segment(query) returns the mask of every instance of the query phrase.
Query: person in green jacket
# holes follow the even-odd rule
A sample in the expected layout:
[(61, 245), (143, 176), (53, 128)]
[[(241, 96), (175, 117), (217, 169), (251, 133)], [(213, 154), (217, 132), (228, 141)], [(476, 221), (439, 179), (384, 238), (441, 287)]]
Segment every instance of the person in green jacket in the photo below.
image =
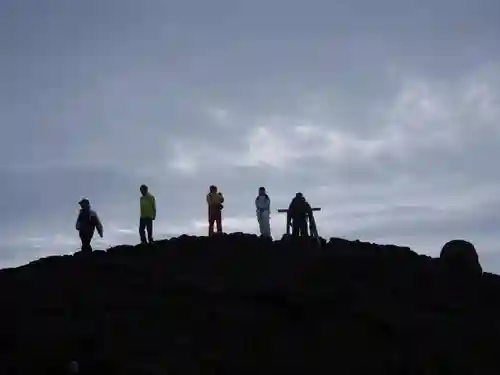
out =
[[(155, 197), (148, 191), (148, 187), (144, 184), (140, 186), (140, 191), (142, 195), (140, 199), (140, 220), (139, 229), (140, 239), (142, 244), (149, 243), (153, 243), (153, 222), (156, 217), (156, 206)], [(147, 241), (146, 238), (146, 233), (147, 231)]]
[(209, 193), (207, 194), (206, 199), (208, 206), (208, 214), (209, 228), (208, 232), (210, 236), (214, 234), (214, 225), (216, 223), (217, 233), (222, 233), (222, 212), (224, 200), (222, 193), (218, 191), (217, 187), (215, 185), (211, 185), (209, 189)]

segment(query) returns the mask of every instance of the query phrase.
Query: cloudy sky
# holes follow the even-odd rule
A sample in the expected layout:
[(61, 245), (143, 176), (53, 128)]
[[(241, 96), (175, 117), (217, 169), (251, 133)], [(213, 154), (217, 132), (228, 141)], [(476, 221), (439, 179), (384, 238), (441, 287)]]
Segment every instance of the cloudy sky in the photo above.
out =
[[(226, 197), (225, 231), (257, 232), (254, 201), (259, 185), (267, 186), (274, 209), (287, 205), (296, 192), (301, 190), (312, 205), (323, 207), (317, 219), (321, 235), (409, 246), (421, 253), (436, 255), (447, 239), (467, 238), (477, 246), (485, 269), (500, 272), (500, 46), (500, 1), (496, 0), (307, 0), (214, 0), (208, 1), (174, 0), (1, 0), (0, 13), (0, 267), (19, 265), (41, 256), (74, 252), (79, 245), (74, 225), (80, 197), (88, 196), (105, 225), (105, 239), (94, 241), (97, 248), (124, 243), (137, 243), (139, 185), (146, 182), (158, 200), (157, 239), (185, 233), (206, 234), (206, 194), (209, 184), (217, 184)], [(276, 237), (284, 232), (284, 216), (272, 214), (272, 231)]]

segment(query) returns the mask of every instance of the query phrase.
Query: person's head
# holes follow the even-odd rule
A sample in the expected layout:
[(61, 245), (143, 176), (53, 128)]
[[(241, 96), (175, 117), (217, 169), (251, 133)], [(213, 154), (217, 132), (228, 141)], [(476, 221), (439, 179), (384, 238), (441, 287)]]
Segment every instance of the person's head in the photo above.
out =
[(265, 187), (260, 187), (259, 190), (259, 195), (262, 196), (266, 194), (266, 190)]
[(210, 193), (217, 193), (217, 189), (218, 190), (216, 186), (215, 185), (211, 185), (209, 189)]
[(148, 188), (147, 186), (143, 184), (143, 185), (140, 186), (140, 191), (142, 195), (146, 195), (148, 192)]
[(85, 210), (89, 209), (90, 207), (90, 203), (88, 199), (86, 198), (82, 198), (79, 202), (80, 207)]
[(302, 193), (301, 192), (297, 192), (299, 193), (296, 193), (296, 197), (297, 199), (301, 199), (301, 200), (305, 199)]

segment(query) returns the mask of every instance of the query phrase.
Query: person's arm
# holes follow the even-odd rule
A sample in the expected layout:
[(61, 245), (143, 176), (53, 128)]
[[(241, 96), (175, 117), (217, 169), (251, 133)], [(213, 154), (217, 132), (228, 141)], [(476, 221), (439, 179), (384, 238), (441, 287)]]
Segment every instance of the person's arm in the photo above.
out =
[(207, 194), (206, 197), (206, 201), (209, 206), (211, 204), (210, 195), (211, 194)]
[(270, 212), (270, 203), (271, 205), (270, 199), (268, 196), (267, 199), (265, 201), (265, 209)]
[(156, 216), (156, 203), (155, 198), (154, 196), (150, 197), (152, 198), (152, 202), (153, 214), (153, 218), (151, 219), (155, 220)]
[(224, 203), (224, 198), (221, 192), (218, 193), (220, 197), (220, 203)]
[(94, 212), (96, 224), (96, 228), (98, 233), (101, 238), (103, 237), (103, 227), (101, 222), (97, 214), (95, 213)]

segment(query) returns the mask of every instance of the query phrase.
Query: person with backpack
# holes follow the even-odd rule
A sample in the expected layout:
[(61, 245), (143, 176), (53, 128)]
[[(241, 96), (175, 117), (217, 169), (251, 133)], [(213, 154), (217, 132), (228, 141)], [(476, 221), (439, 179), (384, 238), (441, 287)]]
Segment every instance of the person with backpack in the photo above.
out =
[(222, 213), (224, 198), (221, 192), (218, 192), (217, 186), (211, 185), (209, 189), (209, 193), (207, 194), (206, 199), (208, 207), (208, 215), (209, 227), (208, 232), (209, 236), (214, 234), (214, 222), (217, 228), (217, 233), (222, 233)]
[[(152, 244), (153, 242), (153, 222), (156, 217), (156, 205), (155, 198), (149, 191), (147, 186), (143, 184), (140, 187), (141, 196), (140, 199), (140, 215), (139, 230), (140, 240), (143, 245), (147, 243)], [(146, 233), (147, 231), (147, 241), (146, 238)]]
[(257, 219), (259, 224), (259, 228), (261, 236), (266, 237), (271, 237), (270, 220), (270, 199), (264, 187), (259, 187), (258, 195), (255, 200), (256, 211)]
[(78, 232), (81, 240), (81, 251), (86, 253), (88, 252), (92, 252), (91, 241), (93, 237), (94, 233), (96, 229), (100, 237), (103, 238), (103, 227), (101, 222), (98, 216), (95, 211), (91, 209), (90, 202), (86, 197), (80, 200), (79, 204), (81, 208), (77, 219), (75, 227)]
[(308, 219), (311, 225), (315, 223), (311, 206), (309, 204), (304, 197), (302, 193), (298, 192), (292, 200), (289, 206), (287, 213), (287, 234), (290, 234), (290, 227), (292, 227), (292, 236), (308, 236)]

